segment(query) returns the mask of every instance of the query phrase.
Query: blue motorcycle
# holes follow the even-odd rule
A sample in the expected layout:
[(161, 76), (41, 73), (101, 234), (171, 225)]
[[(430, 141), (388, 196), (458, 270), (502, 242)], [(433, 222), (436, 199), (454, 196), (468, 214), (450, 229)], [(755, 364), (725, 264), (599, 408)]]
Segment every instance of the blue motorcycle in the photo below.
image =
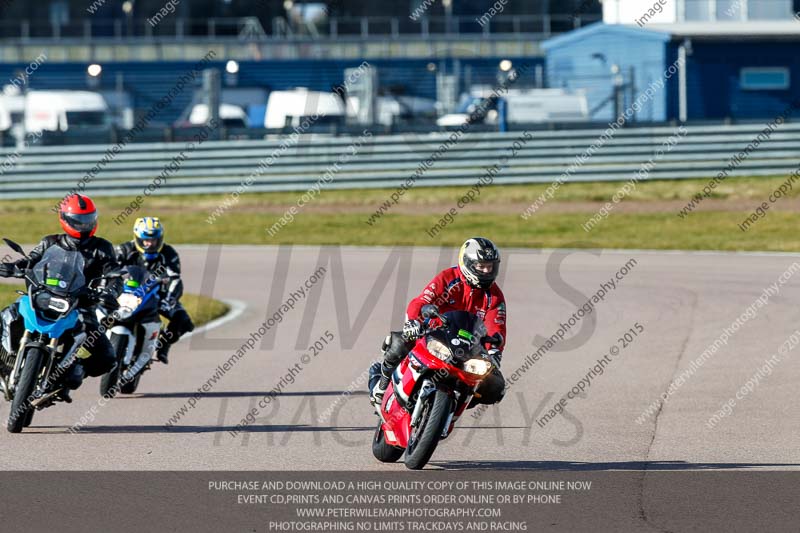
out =
[(100, 379), (100, 393), (104, 396), (113, 396), (117, 393), (132, 394), (137, 390), (142, 374), (150, 368), (151, 361), (158, 347), (161, 324), (158, 312), (160, 286), (170, 281), (172, 276), (158, 276), (159, 272), (152, 273), (144, 268), (134, 265), (125, 267), (122, 273), (124, 289), (117, 300), (119, 307), (116, 311), (110, 314), (100, 306), (96, 311), (101, 324), (106, 324), (106, 334), (117, 356), (117, 365)]
[[(68, 371), (86, 338), (86, 333), (74, 331), (79, 322), (78, 304), (80, 298), (97, 296), (101, 293), (91, 284), (87, 285), (84, 275), (84, 258), (79, 252), (65, 250), (55, 246), (47, 249), (33, 269), (16, 271), (15, 276), (27, 281), (27, 292), (19, 291), (18, 311), (23, 320), (24, 330), (19, 339), (14, 337), (6, 326), (0, 352), (0, 388), (6, 400), (12, 403), (7, 425), (8, 432), (18, 433), (31, 424), (34, 412), (53, 405), (62, 389), (60, 378)], [(29, 258), (17, 243), (3, 239), (13, 250)], [(98, 280), (112, 278), (119, 274), (111, 274)]]

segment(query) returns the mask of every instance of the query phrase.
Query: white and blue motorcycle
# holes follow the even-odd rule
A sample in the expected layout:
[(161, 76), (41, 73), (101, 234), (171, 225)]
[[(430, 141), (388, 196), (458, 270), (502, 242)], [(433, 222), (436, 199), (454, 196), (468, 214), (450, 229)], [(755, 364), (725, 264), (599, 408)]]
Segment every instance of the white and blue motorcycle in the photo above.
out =
[(158, 347), (161, 324), (158, 312), (159, 300), (159, 291), (162, 283), (167, 283), (173, 278), (158, 276), (139, 266), (127, 266), (123, 271), (123, 290), (117, 301), (119, 308), (110, 314), (101, 307), (96, 310), (101, 324), (106, 324), (106, 334), (116, 354), (118, 365), (100, 379), (100, 395), (113, 396), (118, 393), (133, 394), (137, 389), (143, 373), (150, 368), (152, 359)]

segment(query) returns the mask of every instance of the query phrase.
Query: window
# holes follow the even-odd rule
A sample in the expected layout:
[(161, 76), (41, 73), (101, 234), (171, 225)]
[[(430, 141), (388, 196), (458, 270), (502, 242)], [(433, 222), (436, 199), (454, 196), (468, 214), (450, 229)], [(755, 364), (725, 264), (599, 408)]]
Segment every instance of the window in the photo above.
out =
[(742, 68), (740, 72), (740, 85), (742, 89), (749, 90), (785, 90), (789, 88), (790, 84), (790, 72), (788, 67), (749, 67), (747, 68)]
[(66, 117), (69, 127), (103, 126), (107, 124), (107, 114), (103, 111), (66, 111)]
[(684, 19), (687, 21), (711, 21), (711, 0), (684, 0)]
[(748, 6), (746, 0), (716, 0), (716, 21), (730, 21), (743, 20), (746, 18)]
[(792, 0), (769, 0), (751, 1), (749, 2), (748, 17), (749, 20), (791, 20), (792, 14)]
[(678, 21), (727, 21), (750, 20), (791, 20), (793, 0), (680, 0), (677, 6)]

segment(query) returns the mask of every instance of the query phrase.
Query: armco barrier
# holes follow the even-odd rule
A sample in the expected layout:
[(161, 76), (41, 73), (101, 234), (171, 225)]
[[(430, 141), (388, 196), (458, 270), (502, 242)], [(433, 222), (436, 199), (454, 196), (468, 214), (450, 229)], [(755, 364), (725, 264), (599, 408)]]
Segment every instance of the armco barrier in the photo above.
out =
[[(14, 149), (0, 150), (0, 199), (59, 197), (70, 191), (103, 156), (108, 147), (101, 145), (32, 147), (15, 156)], [(157, 192), (161, 194), (227, 193), (234, 189), (280, 146), (282, 138), (253, 141), (207, 141), (195, 149)], [(448, 138), (449, 133), (372, 136), (338, 172), (327, 188), (363, 188), (396, 187)], [(709, 178), (717, 173), (765, 128), (763, 124), (687, 126), (688, 134), (669, 152), (664, 154), (650, 173), (649, 179)], [(533, 131), (534, 138), (524, 145), (495, 179), (496, 184), (553, 182), (602, 134), (604, 130), (563, 130), (555, 131)], [(302, 137), (253, 180), (250, 191), (304, 190), (316, 182), (344, 151), (348, 151), (352, 138), (315, 135)], [(569, 181), (624, 180), (630, 178), (677, 128), (665, 127), (621, 129), (571, 174)], [(101, 169), (84, 190), (93, 195), (134, 195), (140, 193), (186, 145), (182, 143), (129, 144)], [(461, 185), (474, 182), (485, 168), (509, 153), (507, 148), (519, 132), (502, 133), (466, 133), (416, 181), (417, 186)], [(791, 174), (800, 160), (800, 124), (786, 123), (778, 128), (729, 175), (734, 176), (767, 176)]]

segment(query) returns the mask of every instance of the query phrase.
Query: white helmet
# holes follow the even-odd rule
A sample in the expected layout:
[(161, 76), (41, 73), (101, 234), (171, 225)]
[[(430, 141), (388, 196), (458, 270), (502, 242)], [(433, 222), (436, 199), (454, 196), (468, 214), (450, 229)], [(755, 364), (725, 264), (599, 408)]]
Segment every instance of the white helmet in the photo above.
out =
[(475, 237), (467, 240), (462, 246), (459, 253), (459, 268), (463, 276), (470, 285), (476, 288), (488, 289), (496, 279), (499, 271), (500, 255), (499, 250), (490, 240), (480, 237)]

